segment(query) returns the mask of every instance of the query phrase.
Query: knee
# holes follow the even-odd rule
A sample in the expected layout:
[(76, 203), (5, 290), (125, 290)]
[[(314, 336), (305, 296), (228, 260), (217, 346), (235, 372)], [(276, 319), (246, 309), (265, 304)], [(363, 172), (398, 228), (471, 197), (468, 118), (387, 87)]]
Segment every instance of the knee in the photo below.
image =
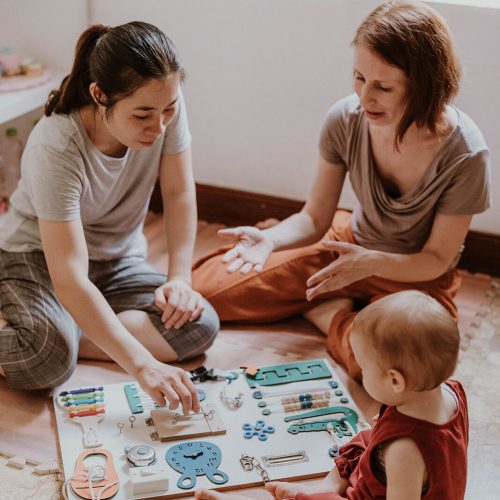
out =
[(30, 337), (34, 338), (33, 332), (24, 332), (17, 330), (19, 349), (11, 352), (7, 363), (3, 364), (5, 373), (9, 386), (16, 389), (31, 390), (51, 389), (60, 385), (70, 378), (77, 366), (78, 343), (69, 341), (60, 333), (43, 335), (39, 330), (35, 336), (41, 338), (40, 342), (30, 342), (25, 340)]
[(213, 307), (205, 300), (204, 306), (204, 310), (198, 319), (192, 323), (192, 327), (186, 336), (185, 340), (189, 343), (189, 347), (186, 352), (179, 355), (180, 360), (183, 360), (197, 356), (204, 353), (213, 343), (220, 328), (220, 324), (218, 316)]
[(62, 360), (58, 359), (51, 363), (50, 362), (51, 369), (49, 373), (46, 373), (46, 368), (42, 368), (42, 372), (47, 374), (44, 378), (37, 379), (36, 384), (29, 389), (51, 389), (59, 386), (69, 379), (75, 371), (77, 362), (70, 359), (64, 359)]
[(202, 348), (198, 354), (200, 354), (205, 351), (213, 344), (214, 340), (220, 329), (220, 323), (219, 318), (215, 310), (209, 302), (205, 301), (204, 310), (199, 320), (199, 324), (200, 328), (203, 332), (203, 338), (204, 340)]

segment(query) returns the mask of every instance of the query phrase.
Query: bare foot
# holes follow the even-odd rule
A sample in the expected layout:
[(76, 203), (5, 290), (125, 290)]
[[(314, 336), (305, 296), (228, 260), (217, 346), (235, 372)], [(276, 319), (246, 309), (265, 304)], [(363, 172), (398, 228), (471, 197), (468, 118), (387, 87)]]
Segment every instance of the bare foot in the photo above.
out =
[(211, 490), (201, 489), (196, 491), (194, 496), (195, 500), (250, 500), (249, 497), (246, 497), (238, 495), (234, 495), (230, 493), (224, 494), (226, 493), (221, 493)]
[(314, 488), (306, 486), (302, 483), (298, 483), (282, 482), (274, 481), (265, 484), (266, 490), (271, 493), (276, 500), (283, 500), (291, 497), (295, 497), (299, 493), (312, 493), (316, 492)]
[(349, 298), (334, 298), (323, 302), (301, 315), (316, 326), (323, 334), (327, 335), (333, 318), (338, 311), (343, 310), (352, 311), (353, 307), (353, 300)]

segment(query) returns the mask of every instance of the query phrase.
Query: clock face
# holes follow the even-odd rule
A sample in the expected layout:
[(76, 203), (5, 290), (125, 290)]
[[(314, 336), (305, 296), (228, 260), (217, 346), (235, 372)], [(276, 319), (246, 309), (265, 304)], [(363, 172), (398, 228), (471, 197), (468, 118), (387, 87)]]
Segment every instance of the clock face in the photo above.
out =
[(169, 465), (175, 470), (182, 474), (177, 482), (177, 486), (182, 489), (192, 489), (196, 484), (196, 476), (206, 475), (209, 480), (215, 484), (225, 484), (229, 479), (228, 475), (224, 472), (218, 469), (222, 459), (222, 454), (220, 448), (216, 445), (212, 443), (203, 441), (192, 441), (173, 446), (167, 452), (165, 458)]
[(167, 451), (166, 459), (170, 466), (179, 472), (183, 472), (187, 470), (196, 470), (196, 475), (203, 475), (207, 469), (217, 468), (221, 461), (221, 452), (219, 447), (211, 443), (200, 441), (198, 442), (188, 442), (174, 446)]

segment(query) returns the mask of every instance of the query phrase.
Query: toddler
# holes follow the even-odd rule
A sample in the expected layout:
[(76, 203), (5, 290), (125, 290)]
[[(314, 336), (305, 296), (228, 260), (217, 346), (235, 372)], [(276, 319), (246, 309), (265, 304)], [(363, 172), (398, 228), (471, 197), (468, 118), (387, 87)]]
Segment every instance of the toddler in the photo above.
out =
[[(333, 469), (318, 486), (299, 483), (271, 482), (265, 488), (277, 499), (314, 500), (363, 500), (385, 498), (410, 500), (424, 497), (428, 500), (463, 500), (466, 486), (468, 427), (467, 403), (464, 391), (459, 381), (447, 380), (455, 368), (459, 350), (459, 335), (457, 325), (448, 312), (436, 300), (421, 292), (410, 290), (389, 295), (364, 308), (356, 317), (350, 339), (355, 358), (362, 370), (364, 387), (371, 396), (383, 404), (373, 429), (363, 431), (341, 448)], [(197, 499), (215, 500), (221, 498), (236, 500), (237, 496), (223, 495), (213, 491), (199, 490), (196, 495)]]

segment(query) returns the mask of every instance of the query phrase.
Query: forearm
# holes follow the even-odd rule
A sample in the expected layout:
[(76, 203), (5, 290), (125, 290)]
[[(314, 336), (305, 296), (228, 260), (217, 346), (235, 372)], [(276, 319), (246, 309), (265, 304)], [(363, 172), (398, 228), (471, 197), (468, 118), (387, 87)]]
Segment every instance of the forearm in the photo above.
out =
[(301, 212), (294, 214), (281, 222), (277, 225), (269, 229), (263, 231), (266, 235), (270, 237), (273, 242), (275, 251), (296, 248), (317, 242), (324, 234), (326, 230), (325, 227), (320, 227), (306, 210), (302, 210)]
[(440, 276), (448, 270), (451, 263), (447, 261), (433, 252), (423, 251), (413, 254), (396, 254), (374, 251), (373, 254), (373, 267), (376, 271), (374, 275), (385, 279), (402, 282), (420, 282), (432, 280)]
[(180, 193), (167, 197), (164, 210), (164, 221), (166, 230), (168, 254), (169, 261), (168, 268), (168, 275), (169, 279), (180, 278), (191, 284), (191, 271), (196, 233), (197, 216), (196, 205), (196, 201), (193, 187), (193, 192), (188, 191)]
[(54, 284), (57, 297), (73, 318), (85, 335), (129, 373), (134, 375), (151, 361), (153, 355), (126, 330), (101, 293), (90, 280), (84, 278), (80, 279), (73, 279), (71, 284)]

